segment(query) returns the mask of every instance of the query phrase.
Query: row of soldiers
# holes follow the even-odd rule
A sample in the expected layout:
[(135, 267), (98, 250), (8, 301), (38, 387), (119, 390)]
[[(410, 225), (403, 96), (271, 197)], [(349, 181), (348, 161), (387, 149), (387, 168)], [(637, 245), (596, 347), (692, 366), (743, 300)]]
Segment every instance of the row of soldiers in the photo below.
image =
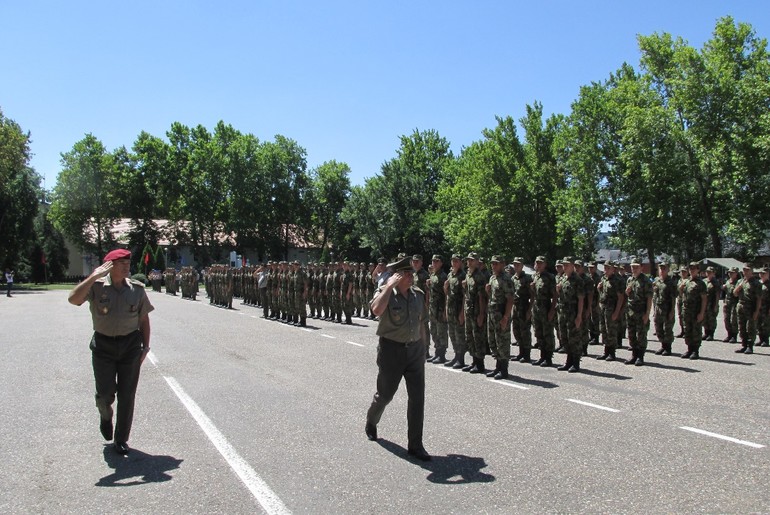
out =
[[(767, 269), (760, 272), (761, 282), (747, 263), (740, 279), (736, 268), (729, 271), (730, 279), (721, 286), (711, 267), (702, 272), (700, 263), (694, 262), (671, 275), (667, 263), (658, 264), (659, 274), (654, 280), (644, 274), (640, 261), (632, 261), (630, 275), (616, 262), (605, 263), (605, 273), (599, 276), (595, 264), (568, 257), (556, 262), (556, 274), (548, 273), (546, 257), (536, 257), (533, 276), (524, 272), (523, 258), (515, 258), (507, 268), (503, 256), (493, 256), (490, 271), (475, 252), (463, 259), (458, 253), (452, 256), (449, 274), (444, 273), (442, 256), (433, 255), (430, 274), (422, 270), (420, 255), (413, 256), (415, 285), (426, 291), (430, 323), (429, 331), (436, 353), (428, 361), (500, 379), (508, 377), (508, 361), (531, 363), (531, 348), (540, 348), (540, 358), (533, 365), (552, 366), (554, 352), (566, 352), (568, 361), (559, 369), (578, 373), (582, 356), (587, 356), (588, 344), (602, 342), (605, 351), (596, 359), (612, 361), (626, 332), (632, 354), (625, 364), (642, 366), (647, 348), (647, 334), (652, 320), (661, 347), (655, 354), (670, 356), (676, 309), (687, 349), (681, 358), (698, 359), (702, 339), (713, 339), (721, 291), (725, 297), (724, 310), (728, 341), (741, 340), (741, 348), (735, 352), (751, 353), (758, 330), (761, 344), (766, 346), (770, 325), (770, 285)], [(485, 371), (484, 357), (490, 353), (496, 360), (495, 371)], [(511, 332), (519, 348), (518, 356), (510, 357)], [(449, 339), (456, 354), (450, 362), (445, 359)], [(465, 352), (470, 354), (473, 363), (465, 365)], [(533, 327), (537, 344), (532, 345), (531, 336)], [(556, 337), (560, 348), (555, 349)]]

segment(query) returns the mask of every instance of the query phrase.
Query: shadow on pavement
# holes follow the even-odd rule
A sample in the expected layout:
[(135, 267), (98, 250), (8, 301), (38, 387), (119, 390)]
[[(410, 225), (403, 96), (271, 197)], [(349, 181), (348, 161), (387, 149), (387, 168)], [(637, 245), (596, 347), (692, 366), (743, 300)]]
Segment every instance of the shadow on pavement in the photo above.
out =
[(453, 485), (477, 483), (487, 483), (496, 481), (496, 476), (480, 471), (488, 465), (482, 457), (472, 457), (456, 454), (451, 454), (444, 456), (432, 456), (432, 461), (424, 462), (411, 457), (403, 447), (387, 440), (380, 439), (376, 442), (386, 450), (399, 457), (419, 465), (430, 473), (426, 479), (432, 483)]
[(747, 362), (737, 361), (721, 359), (717, 358), (707, 357), (700, 355), (698, 360), (705, 361), (714, 362), (728, 364), (740, 365), (749, 366), (753, 366), (755, 363)]
[(550, 389), (559, 387), (558, 384), (547, 381), (543, 381), (534, 379), (530, 379), (524, 378), (512, 373), (509, 373), (509, 379), (502, 381), (507, 381), (519, 384), (519, 383), (527, 385), (537, 386), (542, 388), (546, 388)]
[(100, 479), (94, 486), (109, 487), (122, 487), (169, 481), (173, 477), (166, 472), (178, 469), (183, 460), (168, 456), (155, 456), (133, 449), (125, 457), (116, 453), (111, 444), (106, 444), (103, 451), (105, 462), (114, 472)]
[(690, 373), (698, 373), (702, 371), (696, 369), (684, 367), (668, 365), (665, 365), (659, 362), (652, 362), (645, 360), (644, 363), (644, 367), (658, 368), (663, 369), (676, 370), (685, 372)]
[(579, 374), (582, 374), (590, 376), (601, 377), (610, 379), (623, 380), (628, 380), (632, 379), (632, 377), (609, 373), (601, 372), (593, 370), (586, 369), (581, 367)]

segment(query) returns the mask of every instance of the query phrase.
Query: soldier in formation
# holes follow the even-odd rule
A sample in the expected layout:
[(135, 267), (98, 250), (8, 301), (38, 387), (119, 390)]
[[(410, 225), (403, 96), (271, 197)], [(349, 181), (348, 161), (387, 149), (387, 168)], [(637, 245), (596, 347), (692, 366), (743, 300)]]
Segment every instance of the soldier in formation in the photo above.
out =
[(620, 322), (625, 306), (625, 297), (624, 290), (625, 286), (616, 271), (617, 266), (615, 262), (609, 261), (604, 266), (604, 274), (596, 288), (598, 293), (602, 319), (601, 327), (602, 331), (602, 342), (604, 346), (604, 353), (596, 358), (599, 360), (612, 361), (616, 359), (616, 352)]
[(624, 364), (640, 366), (644, 365), (644, 356), (647, 346), (647, 335), (649, 328), (649, 316), (652, 304), (653, 291), (651, 281), (641, 270), (641, 262), (635, 259), (631, 264), (632, 275), (627, 279), (625, 294), (627, 298), (627, 321), (629, 345), (633, 355)]
[(187, 298), (195, 300), (199, 289), (198, 283), (199, 281), (199, 275), (196, 269), (192, 266), (182, 267), (179, 276), (179, 286), (180, 284), (182, 298)]
[(177, 274), (176, 269), (172, 267), (168, 267), (164, 272), (164, 279), (166, 287), (166, 294), (176, 295), (178, 289), (177, 278)]
[(673, 329), (674, 325), (677, 295), (677, 291), (676, 280), (668, 274), (669, 266), (666, 262), (658, 264), (658, 275), (653, 283), (653, 305), (654, 313), (653, 318), (655, 329), (655, 333), (661, 345), (660, 349), (655, 354), (667, 356), (671, 354), (672, 346), (674, 339)]

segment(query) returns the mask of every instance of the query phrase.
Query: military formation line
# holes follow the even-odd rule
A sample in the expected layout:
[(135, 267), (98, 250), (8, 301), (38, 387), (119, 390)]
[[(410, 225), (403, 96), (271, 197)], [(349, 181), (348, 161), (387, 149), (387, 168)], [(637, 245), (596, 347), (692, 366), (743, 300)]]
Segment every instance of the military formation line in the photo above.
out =
[[(507, 379), (510, 361), (545, 367), (553, 366), (554, 353), (566, 353), (566, 363), (558, 369), (577, 373), (590, 345), (604, 345), (598, 360), (614, 361), (625, 337), (632, 355), (624, 364), (644, 366), (650, 323), (661, 345), (655, 355), (671, 356), (676, 322), (688, 350), (680, 357), (698, 360), (702, 341), (714, 340), (718, 312), (722, 309), (727, 342), (741, 344), (735, 352), (752, 353), (758, 336), (760, 346), (767, 346), (770, 333), (770, 280), (767, 268), (756, 272), (748, 262), (741, 270), (731, 268), (722, 284), (711, 267), (703, 269), (698, 261), (672, 270), (669, 264), (660, 262), (655, 279), (642, 272), (641, 262), (632, 261), (629, 272), (616, 262), (604, 262), (604, 274), (600, 274), (595, 263), (567, 257), (555, 263), (555, 274), (549, 272), (545, 256), (536, 257), (533, 274), (525, 273), (523, 258), (515, 258), (509, 265), (502, 256), (493, 256), (488, 264), (474, 252), (467, 255), (453, 254), (446, 268), (442, 256), (434, 254), (426, 270), (421, 255), (412, 256), (415, 286), (425, 291), (430, 315), (424, 322), (427, 361), (498, 379)], [(330, 263), (271, 262), (239, 268), (216, 264), (202, 271), (207, 296), (211, 304), (232, 308), (233, 298), (241, 298), (243, 304), (262, 308), (264, 318), (304, 327), (308, 318), (352, 325), (352, 317), (372, 319), (368, 303), (389, 274), (384, 258), (376, 264), (343, 261)], [(164, 272), (167, 292), (175, 295), (181, 284), (182, 296), (195, 299), (200, 277), (191, 266), (176, 272), (172, 267)], [(487, 371), (483, 359), (489, 354), (496, 360), (495, 370)], [(454, 353), (451, 361), (446, 357), (450, 342)], [(511, 356), (511, 345), (518, 346), (518, 355)], [(539, 350), (539, 359), (534, 360), (532, 349)], [(153, 286), (161, 279), (151, 275)]]

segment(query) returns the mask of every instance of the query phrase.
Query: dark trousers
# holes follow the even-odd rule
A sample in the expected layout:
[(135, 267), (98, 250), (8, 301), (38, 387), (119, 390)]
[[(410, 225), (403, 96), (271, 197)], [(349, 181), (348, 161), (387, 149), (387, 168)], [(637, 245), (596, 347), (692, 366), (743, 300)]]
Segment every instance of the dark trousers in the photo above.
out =
[(367, 423), (378, 425), (386, 406), (390, 403), (398, 388), (402, 377), (405, 379), (408, 397), (407, 419), (408, 423), (408, 449), (418, 449), (422, 447), (425, 389), (425, 346), (422, 340), (406, 344), (400, 343), (381, 337), (378, 348), (377, 361), (379, 370), (377, 380), (377, 390), (367, 414)]
[(95, 397), (96, 405), (102, 419), (112, 420), (113, 414), (112, 406), (117, 394), (117, 415), (115, 423), (114, 441), (119, 442), (127, 442), (129, 437), (132, 424), (136, 391), (141, 368), (142, 340), (141, 333), (137, 331), (125, 336), (109, 337), (95, 332), (90, 344), (92, 352), (92, 363), (95, 381), (96, 391)]

